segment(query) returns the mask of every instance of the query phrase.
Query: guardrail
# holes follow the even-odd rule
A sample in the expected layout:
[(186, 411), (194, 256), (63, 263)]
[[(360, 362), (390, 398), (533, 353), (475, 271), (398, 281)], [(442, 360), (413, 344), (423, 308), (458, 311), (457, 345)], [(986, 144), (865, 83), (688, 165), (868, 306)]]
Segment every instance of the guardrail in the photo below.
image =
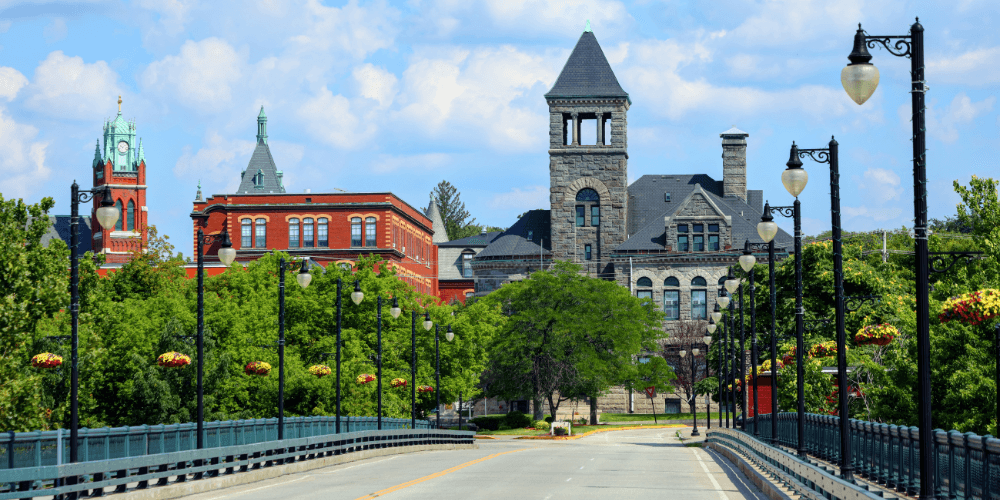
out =
[(139, 490), (171, 484), (170, 476), (176, 476), (173, 483), (225, 475), (306, 460), (381, 448), (436, 444), (473, 444), (475, 432), (420, 429), (365, 431), (296, 438), (250, 444), (233, 445), (104, 460), (57, 465), (0, 470), (0, 500), (37, 497), (41, 495), (58, 497), (63, 494), (102, 496), (107, 488), (114, 487), (114, 493), (127, 491), (130, 483), (135, 483), (134, 488)]
[[(920, 488), (919, 449), (918, 427), (891, 425), (850, 419), (852, 455), (852, 464), (857, 475), (869, 481), (913, 496)], [(984, 436), (937, 429), (934, 433), (936, 470), (935, 485), (938, 496), (952, 498), (992, 500), (1000, 495), (1000, 440), (988, 435)], [(841, 459), (839, 417), (806, 413), (804, 443), (807, 454), (838, 465)], [(792, 448), (797, 446), (797, 414), (790, 412), (778, 413), (778, 444)], [(761, 414), (759, 418), (761, 441), (770, 442), (772, 414)], [(747, 432), (753, 432), (753, 418), (748, 418)]]
[[(196, 423), (165, 425), (146, 425), (111, 428), (79, 429), (79, 462), (86, 462), (182, 451), (196, 449)], [(40, 431), (20, 433), (8, 432), (0, 433), (0, 470), (7, 469), (60, 465), (69, 461), (69, 432), (65, 428), (53, 431)], [(205, 448), (211, 448), (258, 443), (277, 440), (277, 418), (265, 419), (204, 422)], [(335, 434), (335, 417), (292, 417), (285, 419), (285, 437), (289, 439)], [(341, 416), (341, 430), (345, 432), (377, 430), (377, 417), (353, 417)], [(409, 429), (410, 419), (383, 418), (383, 430)], [(431, 423), (426, 420), (416, 420), (417, 429), (432, 429)]]

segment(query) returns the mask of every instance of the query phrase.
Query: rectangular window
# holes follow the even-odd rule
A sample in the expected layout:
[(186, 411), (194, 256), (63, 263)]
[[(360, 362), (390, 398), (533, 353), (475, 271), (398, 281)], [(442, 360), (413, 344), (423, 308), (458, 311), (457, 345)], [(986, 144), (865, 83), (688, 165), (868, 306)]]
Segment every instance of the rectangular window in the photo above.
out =
[(693, 250), (699, 252), (704, 251), (704, 235), (693, 235)]
[(693, 232), (698, 233), (703, 232), (704, 228), (704, 224), (694, 224), (693, 227)]
[(252, 248), (252, 227), (250, 219), (244, 219), (241, 224), (241, 248)]
[(680, 233), (687, 233), (688, 231), (688, 226), (685, 224), (681, 224), (677, 226), (677, 232)]
[(328, 220), (325, 218), (320, 218), (318, 221), (318, 246), (323, 247), (328, 247)]
[(474, 255), (467, 253), (462, 255), (463, 263), (463, 277), (468, 278), (473, 278), (473, 272), (471, 264), (472, 259)]
[(719, 232), (719, 224), (709, 224), (708, 227), (709, 232)]
[(671, 193), (667, 192), (665, 194), (665, 202), (670, 202), (671, 200)]
[(707, 319), (707, 307), (706, 290), (691, 290), (691, 320), (702, 320)]
[(719, 239), (719, 235), (715, 234), (708, 236), (708, 251), (716, 251), (720, 250)]
[(637, 297), (640, 298), (646, 298), (652, 300), (652, 291), (650, 290), (641, 290), (637, 291)]
[(299, 219), (295, 218), (289, 220), (289, 248), (297, 248), (300, 246), (299, 229)]
[(314, 219), (310, 218), (304, 218), (303, 221), (302, 233), (303, 235), (303, 248), (310, 248), (314, 247)]
[(590, 244), (586, 244), (588, 245), (585, 245), (585, 260), (592, 260), (592, 247)]
[(260, 218), (256, 220), (255, 248), (266, 248), (266, 219)]
[(583, 227), (585, 223), (585, 206), (576, 206), (576, 227)]
[(599, 226), (600, 218), (600, 207), (596, 205), (591, 207), (591, 226)]
[(358, 247), (362, 246), (362, 226), (360, 218), (351, 218), (351, 247)]
[(678, 251), (689, 251), (688, 244), (688, 236), (682, 235), (683, 236), (678, 236)]
[(679, 319), (679, 291), (675, 290), (664, 290), (663, 303), (664, 311), (666, 314), (666, 319), (673, 320)]
[(376, 219), (373, 217), (367, 217), (365, 223), (365, 229), (366, 239), (365, 246), (372, 247), (376, 247)]

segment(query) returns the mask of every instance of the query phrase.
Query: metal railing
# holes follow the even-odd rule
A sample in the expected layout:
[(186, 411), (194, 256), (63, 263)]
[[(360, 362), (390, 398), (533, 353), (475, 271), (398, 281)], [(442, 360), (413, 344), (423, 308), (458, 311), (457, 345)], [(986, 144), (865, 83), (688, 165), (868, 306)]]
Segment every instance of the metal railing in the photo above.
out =
[(364, 431), (303, 437), (249, 444), (227, 445), (207, 448), (57, 465), (0, 470), (0, 500), (30, 498), (42, 495), (57, 497), (68, 493), (79, 492), (81, 496), (100, 496), (106, 493), (105, 488), (114, 488), (113, 492), (118, 493), (133, 489), (140, 490), (198, 479), (223, 476), (273, 466), (373, 449), (407, 446), (445, 444), (472, 445), (475, 432), (425, 429), (398, 429), (399, 430)]
[[(85, 462), (184, 451), (196, 449), (196, 423), (165, 425), (146, 425), (111, 428), (79, 429), (79, 462)], [(0, 433), (0, 470), (17, 468), (61, 465), (69, 461), (69, 432), (65, 429), (18, 433), (10, 432)], [(204, 422), (204, 442), (206, 448), (251, 444), (277, 440), (277, 418)], [(285, 438), (290, 439), (335, 434), (335, 417), (294, 417), (285, 419)], [(341, 430), (345, 432), (377, 430), (377, 417), (353, 417), (341, 416)], [(410, 419), (394, 418), (383, 418), (383, 430), (409, 429)], [(417, 429), (432, 429), (431, 423), (426, 420), (417, 420)]]
[[(1000, 440), (988, 435), (984, 436), (938, 429), (934, 431), (936, 470), (935, 484), (938, 496), (950, 498), (993, 500), (1000, 497)], [(856, 474), (869, 481), (912, 496), (920, 490), (918, 427), (898, 426), (850, 419), (852, 463)], [(806, 413), (804, 444), (807, 454), (834, 464), (840, 465), (840, 442), (839, 417)], [(795, 449), (797, 445), (796, 412), (778, 413), (778, 444)], [(759, 439), (770, 443), (772, 414), (761, 414), (759, 418), (760, 428)], [(753, 432), (753, 418), (748, 418), (747, 430)]]

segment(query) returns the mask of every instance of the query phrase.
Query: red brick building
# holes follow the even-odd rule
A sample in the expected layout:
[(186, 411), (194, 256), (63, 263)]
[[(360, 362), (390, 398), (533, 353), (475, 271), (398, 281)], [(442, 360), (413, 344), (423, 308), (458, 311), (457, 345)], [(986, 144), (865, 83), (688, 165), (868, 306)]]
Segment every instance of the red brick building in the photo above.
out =
[[(282, 173), (275, 165), (267, 144), (266, 117), (262, 108), (258, 118), (257, 145), (236, 193), (214, 195), (202, 200), (200, 187), (192, 210), (194, 245), (193, 252), (196, 256), (198, 228), (206, 234), (218, 234), (225, 228), (229, 233), (237, 261), (249, 262), (273, 250), (285, 251), (295, 256), (308, 257), (322, 265), (353, 264), (360, 255), (379, 255), (419, 292), (438, 296), (437, 248), (433, 243), (434, 228), (431, 218), (390, 192), (356, 193), (287, 193), (282, 182)], [(219, 242), (205, 248), (205, 262), (218, 264)]]

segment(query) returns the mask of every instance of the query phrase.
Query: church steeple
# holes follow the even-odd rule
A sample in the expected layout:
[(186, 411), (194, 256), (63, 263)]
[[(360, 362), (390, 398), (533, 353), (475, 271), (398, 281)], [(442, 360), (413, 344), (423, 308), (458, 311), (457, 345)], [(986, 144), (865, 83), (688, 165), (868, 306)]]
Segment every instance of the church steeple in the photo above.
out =
[(257, 118), (258, 125), (257, 142), (267, 144), (267, 139), (266, 126), (267, 118), (265, 114), (263, 106), (261, 106), (260, 112)]

